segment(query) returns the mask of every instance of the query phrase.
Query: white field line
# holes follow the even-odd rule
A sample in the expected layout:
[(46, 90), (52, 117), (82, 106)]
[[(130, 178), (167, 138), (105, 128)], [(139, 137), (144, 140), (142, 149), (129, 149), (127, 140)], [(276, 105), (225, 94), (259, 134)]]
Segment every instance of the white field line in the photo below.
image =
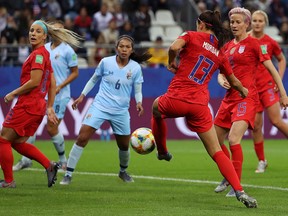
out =
[[(184, 179), (178, 178), (158, 177), (152, 176), (132, 175), (131, 175), (133, 178), (154, 180), (163, 181), (186, 182), (189, 183), (208, 184), (217, 185), (220, 183), (215, 181), (202, 180)], [(282, 191), (288, 191), (288, 188), (279, 187), (269, 186), (263, 186), (246, 184), (242, 184), (243, 187), (257, 188), (260, 189), (268, 189)], [(75, 171), (74, 174), (81, 175), (103, 176), (118, 176), (118, 174), (112, 173), (105, 173), (85, 172), (79, 172)], [(44, 171), (43, 169), (35, 168), (28, 168), (24, 170), (37, 171)], [(64, 173), (61, 169), (59, 172), (60, 173)]]

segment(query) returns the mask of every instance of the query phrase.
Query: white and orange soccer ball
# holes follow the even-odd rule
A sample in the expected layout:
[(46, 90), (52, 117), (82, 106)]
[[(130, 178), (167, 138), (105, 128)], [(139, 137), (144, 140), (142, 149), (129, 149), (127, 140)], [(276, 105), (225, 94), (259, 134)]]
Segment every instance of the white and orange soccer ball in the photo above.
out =
[(135, 130), (131, 135), (130, 140), (130, 144), (134, 151), (140, 154), (144, 155), (150, 153), (155, 149), (156, 143), (151, 129), (142, 127)]

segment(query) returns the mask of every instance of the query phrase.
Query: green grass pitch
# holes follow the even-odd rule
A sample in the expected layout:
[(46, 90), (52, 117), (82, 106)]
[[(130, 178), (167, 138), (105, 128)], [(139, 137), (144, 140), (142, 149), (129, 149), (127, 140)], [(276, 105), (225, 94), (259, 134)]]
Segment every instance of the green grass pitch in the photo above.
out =
[[(138, 216), (142, 215), (169, 216), (202, 215), (224, 216), (253, 215), (269, 216), (274, 215), (280, 216), (288, 215), (288, 145), (287, 140), (265, 140), (265, 151), (269, 165), (267, 171), (262, 174), (254, 174), (257, 162), (251, 139), (242, 142), (244, 157), (242, 183), (246, 192), (258, 200), (258, 209), (248, 209), (234, 198), (225, 198), (227, 191), (219, 194), (214, 193), (214, 188), (222, 179), (216, 165), (208, 155), (200, 141), (194, 140), (178, 141), (174, 140), (168, 141), (168, 147), (174, 158), (169, 162), (156, 160), (156, 150), (148, 155), (140, 155), (131, 150), (131, 158), (128, 170), (136, 182), (128, 184), (121, 181), (117, 176), (119, 169), (118, 153), (115, 141), (105, 142), (92, 140), (85, 149), (76, 168), (71, 185), (66, 186), (58, 185), (64, 174), (59, 172), (57, 183), (51, 189), (47, 187), (46, 174), (41, 166), (33, 161), (33, 169), (20, 171), (15, 173), (17, 189), (0, 189), (0, 215), (11, 216), (34, 216), (57, 215), (61, 216), (70, 215), (92, 216), (96, 215), (103, 216)], [(53, 160), (59, 159), (51, 142), (38, 140), (36, 144), (47, 156)], [(73, 144), (73, 141), (66, 141), (66, 153), (67, 157)], [(14, 156), (15, 162), (21, 157), (16, 152)], [(1, 171), (0, 179), (4, 178)]]

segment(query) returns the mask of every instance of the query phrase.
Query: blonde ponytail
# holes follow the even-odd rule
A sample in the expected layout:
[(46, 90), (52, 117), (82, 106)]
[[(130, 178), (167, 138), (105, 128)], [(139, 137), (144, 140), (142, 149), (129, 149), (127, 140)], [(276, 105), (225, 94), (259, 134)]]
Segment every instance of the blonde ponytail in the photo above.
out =
[(42, 20), (41, 20), (46, 26), (48, 30), (48, 34), (51, 38), (56, 40), (59, 41), (64, 42), (72, 46), (79, 47), (81, 47), (81, 40), (84, 40), (83, 37), (72, 31), (64, 28), (56, 28), (52, 25), (55, 23), (51, 22), (46, 22)]

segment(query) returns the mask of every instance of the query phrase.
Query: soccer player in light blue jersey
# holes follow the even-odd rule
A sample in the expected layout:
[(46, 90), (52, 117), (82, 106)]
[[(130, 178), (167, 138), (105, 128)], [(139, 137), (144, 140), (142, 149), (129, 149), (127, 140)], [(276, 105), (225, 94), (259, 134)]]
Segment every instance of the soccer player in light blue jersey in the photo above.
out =
[[(57, 87), (56, 90), (56, 95), (54, 103), (54, 109), (57, 116), (59, 120), (58, 124), (54, 124), (48, 120), (47, 125), (47, 130), (58, 153), (59, 157), (59, 163), (62, 169), (66, 171), (67, 161), (65, 154), (65, 146), (63, 134), (59, 130), (58, 128), (64, 116), (65, 111), (68, 103), (71, 97), (70, 92), (70, 83), (77, 78), (78, 74), (78, 65), (77, 56), (75, 52), (70, 45), (60, 41), (54, 39), (50, 42), (45, 45), (45, 49), (46, 48), (50, 54), (51, 65), (53, 69)], [(18, 171), (25, 168), (31, 167), (32, 163), (30, 159), (24, 156), (17, 164), (13, 166), (13, 171)], [(64, 28), (62, 21), (55, 21), (52, 27), (59, 28)], [(35, 132), (34, 136), (30, 137), (27, 142), (33, 144), (35, 144), (36, 134)]]
[(141, 67), (139, 63), (146, 61), (152, 56), (146, 51), (140, 54), (134, 53), (134, 39), (127, 35), (121, 35), (116, 43), (116, 55), (103, 58), (100, 62), (95, 71), (95, 72), (85, 86), (80, 96), (75, 101), (72, 106), (73, 109), (77, 109), (77, 105), (82, 102), (85, 97), (95, 85), (97, 81), (101, 78), (100, 88), (88, 110), (82, 124), (78, 137), (71, 150), (69, 155), (66, 172), (64, 177), (60, 184), (65, 185), (71, 184), (72, 174), (80, 158), (84, 148), (95, 131), (100, 128), (104, 121), (108, 121), (112, 127), (119, 150), (120, 169), (119, 176), (124, 182), (133, 182), (133, 178), (126, 172), (129, 163), (130, 153), (129, 149), (130, 129), (130, 115), (128, 110), (130, 102), (132, 87), (134, 86), (136, 104), (136, 108), (140, 117), (144, 111), (142, 105), (142, 89), (143, 77)]

